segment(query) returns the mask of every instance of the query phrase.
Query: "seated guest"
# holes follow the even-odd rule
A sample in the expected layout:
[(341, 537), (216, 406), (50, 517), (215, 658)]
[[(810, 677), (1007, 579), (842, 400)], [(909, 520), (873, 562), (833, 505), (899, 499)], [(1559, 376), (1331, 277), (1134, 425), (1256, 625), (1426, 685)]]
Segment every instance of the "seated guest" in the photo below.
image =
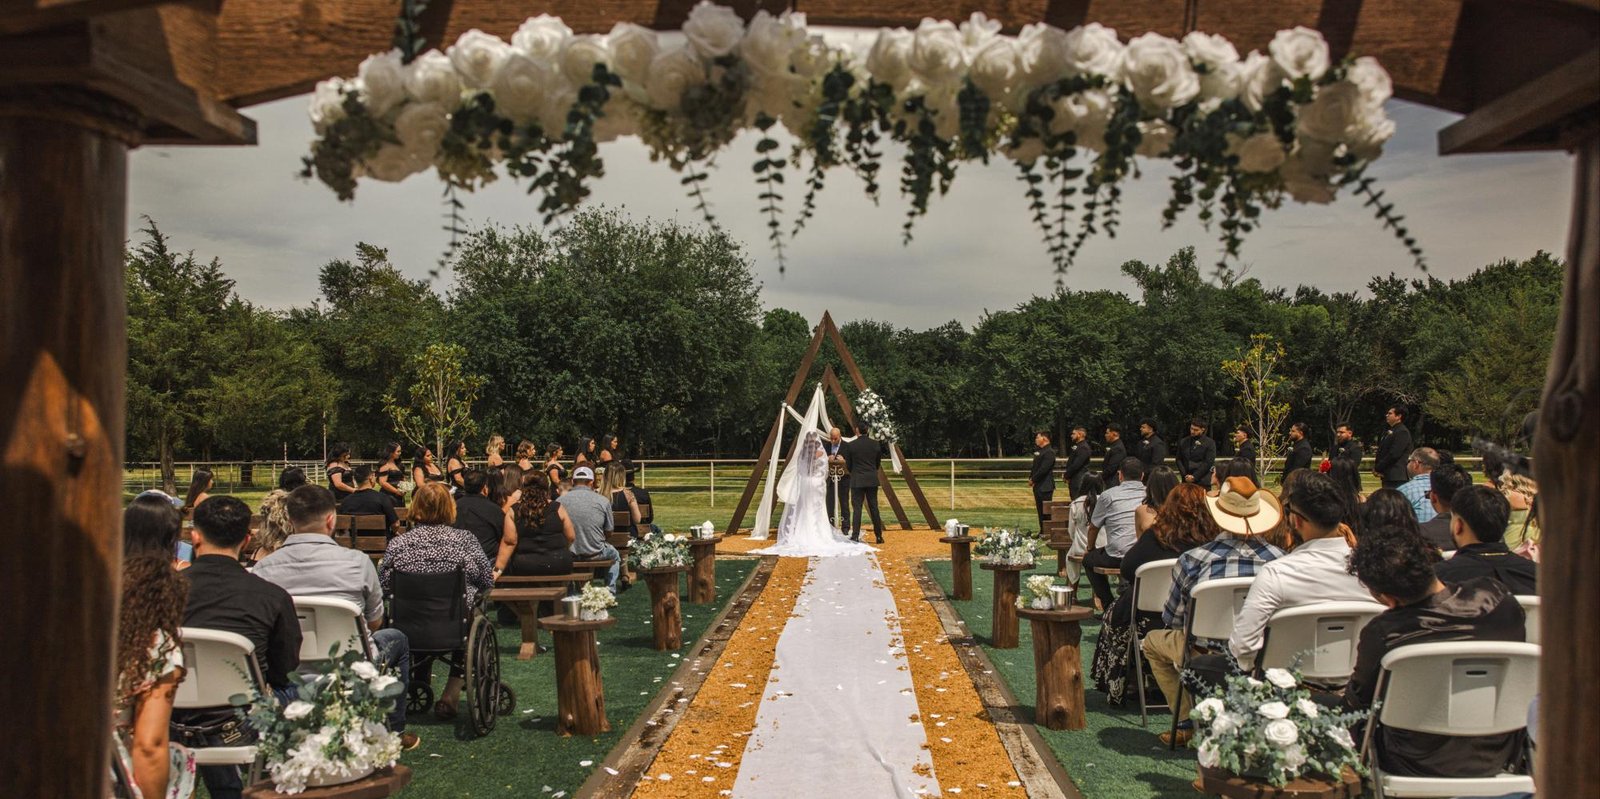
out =
[(291, 466), (283, 470), (279, 475), (277, 488), (287, 493), (309, 482), (303, 467)]
[[(1162, 614), (1167, 629), (1155, 629), (1145, 636), (1140, 647), (1169, 706), (1176, 703), (1179, 686), (1179, 668), (1184, 658), (1185, 637), (1184, 628), (1188, 602), (1195, 586), (1208, 579), (1253, 577), (1261, 566), (1283, 555), (1282, 550), (1260, 539), (1260, 533), (1275, 527), (1281, 522), (1282, 511), (1269, 492), (1259, 489), (1246, 477), (1231, 476), (1218, 497), (1207, 499), (1210, 515), (1221, 531), (1214, 540), (1185, 551), (1175, 566), (1172, 588)], [(1175, 711), (1180, 719), (1177, 742), (1184, 745), (1192, 736), (1192, 727), (1187, 724), (1188, 713), (1193, 703), (1192, 692), (1184, 690), (1184, 704)], [(1197, 654), (1207, 648), (1221, 649), (1222, 642), (1201, 642)], [(1163, 744), (1171, 744), (1171, 734), (1165, 732), (1160, 735)]]
[(124, 512), (124, 547), (115, 667), (115, 731), (118, 757), (144, 797), (188, 797), (194, 790), (195, 774), (194, 757), (186, 748), (170, 740), (169, 728), (176, 691), (185, 674), (179, 633), (186, 602), (187, 582), (173, 569), (173, 551), (182, 527), (181, 514), (169, 501), (156, 497), (139, 497)]
[(462, 474), (463, 490), (456, 503), (456, 527), (471, 532), (482, 548), (486, 557), (492, 561), (498, 553), (500, 542), (506, 531), (507, 517), (505, 510), (490, 495), (490, 474), (475, 468), (470, 468)]
[(1362, 505), (1360, 516), (1360, 529), (1364, 530), (1387, 529), (1391, 531), (1397, 530), (1418, 537), (1422, 536), (1421, 530), (1409, 501), (1396, 489), (1384, 488), (1372, 493)]
[[(162, 492), (145, 492), (136, 497), (124, 511), (123, 535), (125, 556), (140, 554), (158, 554), (166, 557), (171, 567), (179, 570), (188, 568), (193, 557), (192, 545), (183, 540), (182, 516), (172, 498)], [(186, 548), (187, 556), (180, 556)]]
[[(401, 631), (383, 627), (384, 609), (382, 588), (370, 558), (362, 551), (340, 545), (333, 540), (337, 511), (333, 494), (322, 486), (306, 485), (288, 494), (286, 509), (295, 530), (275, 552), (258, 562), (253, 571), (255, 575), (284, 589), (292, 596), (316, 596), (343, 599), (359, 607), (371, 631), (371, 640), (377, 651), (377, 664), (403, 676), (409, 674), (411, 661), (407, 639)], [(406, 731), (405, 703), (403, 699), (396, 702), (389, 719), (389, 728), (400, 733), (403, 747), (409, 750), (418, 745), (419, 737)], [(389, 504), (380, 494), (378, 500)]]
[(1511, 512), (1503, 540), (1511, 550), (1537, 560), (1540, 534), (1539, 520), (1536, 511), (1538, 491), (1537, 483), (1528, 475), (1515, 472), (1505, 472), (1500, 479), (1498, 487), (1509, 503)]
[(1340, 527), (1347, 508), (1344, 487), (1328, 475), (1312, 473), (1303, 479), (1284, 509), (1285, 522), (1300, 543), (1290, 552), (1260, 566), (1242, 606), (1236, 616), (1228, 649), (1239, 665), (1248, 671), (1262, 646), (1268, 620), (1279, 610), (1320, 602), (1370, 600), (1370, 593), (1346, 570), (1351, 548)]
[(1146, 490), (1144, 503), (1135, 509), (1135, 533), (1140, 536), (1153, 525), (1159, 510), (1170, 492), (1179, 482), (1177, 473), (1168, 466), (1156, 466), (1149, 469), (1144, 481)]
[(267, 494), (262, 501), (260, 507), (261, 524), (252, 537), (252, 542), (256, 547), (250, 558), (258, 562), (282, 546), (287, 537), (295, 532), (293, 524), (288, 517), (287, 508), (287, 498), (291, 492), (280, 489), (275, 489)]
[(1405, 466), (1409, 479), (1397, 488), (1410, 503), (1419, 523), (1425, 523), (1434, 517), (1435, 512), (1426, 496), (1431, 486), (1431, 474), (1441, 463), (1438, 451), (1428, 447), (1419, 447), (1411, 452)]
[(640, 511), (639, 527), (642, 532), (660, 532), (660, 528), (653, 524), (654, 510), (649, 492), (642, 487), (635, 485), (635, 476), (641, 468), (628, 468), (626, 472), (625, 486), (632, 495)]
[[(1139, 568), (1153, 561), (1177, 558), (1185, 551), (1213, 540), (1220, 533), (1207, 508), (1205, 489), (1196, 483), (1185, 483), (1174, 487), (1166, 496), (1153, 526), (1142, 535), (1121, 560), (1122, 579), (1125, 585), (1132, 587)], [(1107, 613), (1095, 649), (1091, 672), (1097, 690), (1106, 691), (1108, 704), (1120, 704), (1127, 698), (1130, 636), (1140, 638), (1162, 624), (1159, 612), (1132, 613), (1136, 599), (1132, 589), (1118, 597)]]
[(562, 494), (557, 501), (565, 511), (574, 529), (574, 538), (571, 549), (576, 560), (612, 560), (612, 565), (606, 569), (607, 587), (616, 594), (621, 565), (619, 553), (609, 542), (608, 535), (614, 528), (611, 501), (593, 489), (594, 473), (589, 466), (580, 466), (573, 469), (571, 489)]
[(377, 490), (374, 471), (370, 465), (362, 464), (351, 469), (351, 480), (355, 490), (338, 501), (337, 513), (350, 516), (376, 515), (385, 517), (385, 530), (395, 531), (398, 520), (394, 503)]
[(1536, 595), (1537, 564), (1510, 551), (1502, 539), (1510, 509), (1509, 504), (1500, 492), (1484, 486), (1469, 485), (1455, 492), (1450, 503), (1452, 535), (1459, 549), (1453, 557), (1439, 562), (1435, 569), (1439, 579), (1448, 584), (1456, 584), (1482, 577), (1493, 578), (1507, 587), (1513, 594)]
[(1108, 576), (1094, 572), (1095, 568), (1120, 568), (1121, 559), (1137, 540), (1134, 521), (1135, 511), (1146, 501), (1146, 488), (1141, 480), (1144, 464), (1137, 457), (1127, 457), (1120, 463), (1119, 470), (1120, 482), (1100, 494), (1091, 517), (1087, 543), (1088, 549), (1083, 564), (1094, 592), (1097, 607), (1103, 611), (1110, 608), (1114, 600)]
[(512, 509), (513, 522), (505, 528), (506, 533), (498, 545), (495, 570), (497, 574), (508, 572), (514, 575), (555, 575), (572, 573), (574, 558), (571, 548), (575, 539), (574, 527), (565, 510), (550, 497), (548, 479), (542, 472), (528, 472), (531, 480), (519, 493), (517, 502)]
[[(298, 667), (301, 631), (291, 597), (284, 589), (246, 571), (238, 556), (249, 538), (250, 509), (241, 501), (231, 496), (216, 496), (203, 501), (194, 513), (195, 562), (182, 573), (189, 585), (183, 625), (236, 633), (250, 640), (267, 682), (280, 702), (294, 698), (295, 688), (288, 676)], [(198, 769), (212, 799), (239, 799), (243, 786), (237, 766), (205, 766)], [(219, 745), (223, 738), (219, 734), (206, 736), (209, 745)]]
[[(626, 486), (626, 467), (619, 461), (611, 461), (609, 466), (603, 470), (602, 475), (604, 482), (604, 493), (609, 496), (613, 512), (627, 512), (631, 521), (629, 529), (630, 537), (637, 539), (640, 535), (639, 525), (642, 519), (642, 514), (632, 490)], [(602, 450), (603, 453), (610, 450)]]
[(1344, 500), (1346, 510), (1342, 522), (1352, 534), (1351, 542), (1360, 529), (1359, 515), (1362, 502), (1360, 488), (1361, 475), (1356, 461), (1343, 457), (1334, 457), (1327, 475), (1334, 480)]
[(1092, 515), (1100, 494), (1104, 491), (1104, 483), (1098, 474), (1087, 472), (1079, 476), (1077, 492), (1069, 507), (1069, 531), (1071, 539), (1071, 546), (1068, 552), (1069, 558), (1065, 566), (1067, 580), (1075, 587), (1079, 585), (1082, 569), (1080, 563), (1071, 559), (1074, 555), (1080, 559), (1088, 553), (1088, 538), (1089, 520)]
[[(1360, 634), (1356, 667), (1343, 695), (1343, 708), (1351, 712), (1371, 709), (1383, 657), (1398, 647), (1412, 644), (1464, 640), (1523, 642), (1525, 633), (1524, 613), (1506, 587), (1492, 579), (1477, 578), (1450, 585), (1436, 577), (1431, 561), (1434, 551), (1424, 539), (1398, 530), (1378, 528), (1363, 535), (1352, 554), (1350, 568), (1372, 595), (1389, 608), (1370, 622)], [(1379, 763), (1385, 772), (1404, 776), (1487, 777), (1501, 773), (1522, 757), (1522, 733), (1472, 737), (1454, 737), (1380, 727), (1374, 739)], [(1459, 517), (1461, 504), (1454, 504)]]
[(1437, 549), (1448, 552), (1456, 549), (1457, 545), (1451, 531), (1453, 518), (1450, 500), (1458, 491), (1472, 484), (1472, 477), (1462, 466), (1452, 463), (1442, 465), (1430, 474), (1430, 489), (1427, 497), (1436, 516), (1419, 525), (1419, 529), (1424, 538)]
[(209, 470), (201, 468), (196, 468), (193, 473), (183, 506), (184, 510), (191, 511), (210, 496), (209, 492), (214, 486), (213, 473)]

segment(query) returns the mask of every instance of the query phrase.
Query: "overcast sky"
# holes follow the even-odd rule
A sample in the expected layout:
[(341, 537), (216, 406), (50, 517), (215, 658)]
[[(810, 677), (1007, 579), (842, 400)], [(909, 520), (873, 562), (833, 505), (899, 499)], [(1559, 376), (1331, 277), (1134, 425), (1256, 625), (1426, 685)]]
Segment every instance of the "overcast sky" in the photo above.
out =
[[(875, 208), (848, 170), (833, 170), (812, 223), (790, 247), (787, 272), (781, 276), (766, 242), (751, 172), (754, 138), (737, 141), (709, 182), (714, 209), (731, 234), (745, 242), (766, 306), (791, 308), (814, 320), (827, 308), (842, 320), (870, 317), (921, 330), (954, 319), (971, 326), (987, 311), (1012, 307), (1033, 295), (1050, 293), (1056, 277), (1029, 217), (1015, 169), (1008, 161), (962, 165), (951, 194), (935, 200), (910, 246), (900, 245), (900, 227), (907, 203), (896, 192), (900, 152), (890, 148), (882, 170), (885, 197)], [(438, 178), (426, 172), (397, 185), (362, 181), (354, 203), (340, 203), (328, 188), (295, 176), (312, 135), (302, 96), (246, 110), (258, 122), (258, 147), (145, 147), (133, 153), (129, 232), (135, 238), (143, 215), (153, 217), (178, 248), (221, 261), (243, 298), (281, 309), (315, 300), (319, 267), (329, 259), (350, 257), (358, 240), (388, 248), (392, 261), (410, 276), (425, 277), (445, 244)], [(1434, 136), (1456, 116), (1394, 100), (1388, 109), (1399, 129), (1386, 154), (1372, 169), (1426, 251), (1434, 275), (1456, 278), (1504, 257), (1524, 258), (1540, 248), (1563, 254), (1569, 219), (1571, 158), (1561, 153), (1439, 157)], [(1330, 291), (1361, 289), (1373, 275), (1418, 276), (1405, 250), (1355, 199), (1343, 197), (1331, 206), (1290, 206), (1264, 214), (1264, 226), (1247, 239), (1241, 265), (1268, 285), (1313, 284)], [(1181, 247), (1194, 244), (1207, 267), (1217, 256), (1215, 238), (1190, 217), (1166, 232), (1159, 225), (1170, 170), (1146, 161), (1142, 178), (1127, 184), (1121, 232), (1116, 239), (1092, 238), (1065, 281), (1073, 288), (1130, 290), (1117, 266), (1131, 258), (1160, 263)], [(669, 167), (649, 161), (645, 147), (632, 138), (601, 146), (608, 174), (594, 185), (591, 203), (623, 208), (631, 217), (700, 222)], [(470, 226), (539, 224), (536, 200), (505, 180), (464, 198)], [(788, 191), (790, 220), (801, 196), (800, 174), (791, 168)]]

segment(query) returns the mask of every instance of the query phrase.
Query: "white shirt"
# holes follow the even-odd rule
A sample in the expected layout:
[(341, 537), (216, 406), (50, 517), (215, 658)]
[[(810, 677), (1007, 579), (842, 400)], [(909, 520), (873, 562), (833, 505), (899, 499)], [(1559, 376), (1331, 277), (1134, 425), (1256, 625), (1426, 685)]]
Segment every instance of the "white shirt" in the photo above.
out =
[(1229, 649), (1242, 667), (1251, 664), (1262, 645), (1267, 622), (1275, 612), (1287, 608), (1328, 601), (1374, 601), (1372, 595), (1346, 568), (1351, 549), (1340, 535), (1306, 541), (1287, 554), (1261, 565), (1238, 614), (1229, 641)]

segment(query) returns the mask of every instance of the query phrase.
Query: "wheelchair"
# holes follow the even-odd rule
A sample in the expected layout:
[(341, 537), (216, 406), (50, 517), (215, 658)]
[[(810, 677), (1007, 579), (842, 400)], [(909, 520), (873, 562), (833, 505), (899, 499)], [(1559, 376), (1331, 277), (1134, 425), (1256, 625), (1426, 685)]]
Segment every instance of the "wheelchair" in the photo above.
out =
[(475, 603), (468, 605), (464, 572), (459, 566), (453, 572), (430, 574), (395, 572), (385, 599), (389, 607), (390, 626), (405, 632), (410, 645), (412, 669), (406, 695), (408, 713), (422, 713), (432, 708), (435, 695), (431, 684), (433, 664), (442, 659), (450, 665), (451, 674), (463, 677), (464, 712), (460, 716), (471, 736), (483, 736), (492, 731), (499, 716), (512, 714), (516, 705), (513, 690), (500, 679), (499, 653), (493, 624), (484, 611), (484, 595)]

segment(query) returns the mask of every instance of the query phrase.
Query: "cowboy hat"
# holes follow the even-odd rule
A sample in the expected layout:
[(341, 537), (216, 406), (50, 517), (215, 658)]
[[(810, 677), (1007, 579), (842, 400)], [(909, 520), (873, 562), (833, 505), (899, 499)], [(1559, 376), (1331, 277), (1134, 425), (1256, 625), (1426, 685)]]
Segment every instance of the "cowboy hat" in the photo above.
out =
[(1274, 528), (1282, 521), (1282, 511), (1279, 502), (1271, 493), (1260, 489), (1248, 477), (1234, 476), (1227, 479), (1222, 485), (1217, 497), (1207, 497), (1207, 504), (1213, 518), (1223, 531), (1236, 535), (1260, 535)]

